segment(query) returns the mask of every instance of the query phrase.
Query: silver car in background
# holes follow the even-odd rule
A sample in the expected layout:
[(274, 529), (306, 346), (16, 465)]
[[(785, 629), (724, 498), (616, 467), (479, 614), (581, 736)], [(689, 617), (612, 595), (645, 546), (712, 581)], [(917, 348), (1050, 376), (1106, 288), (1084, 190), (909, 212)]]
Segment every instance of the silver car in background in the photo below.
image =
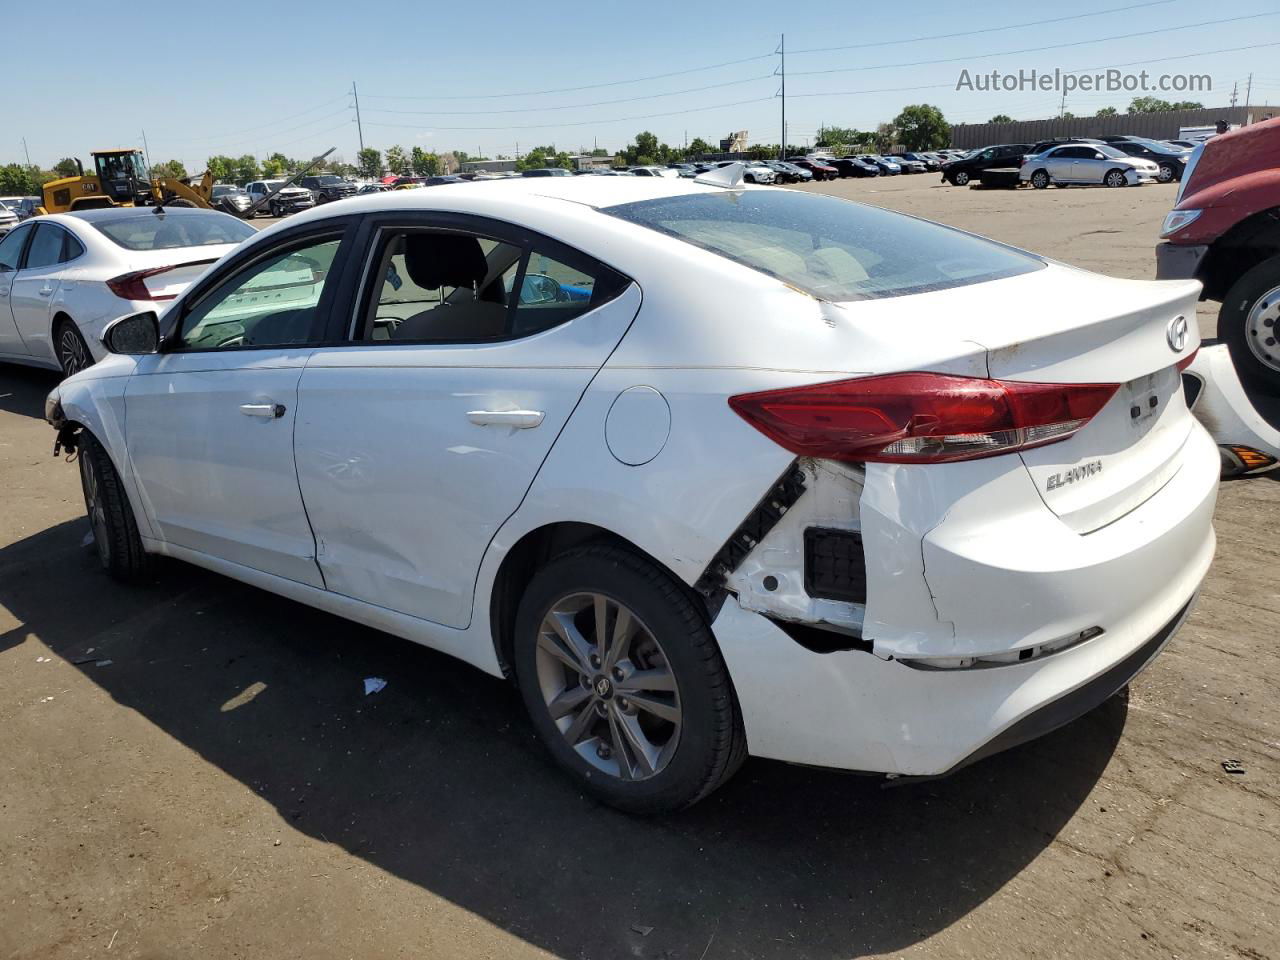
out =
[(1144, 182), (1155, 182), (1159, 175), (1159, 166), (1152, 161), (1129, 156), (1106, 144), (1089, 144), (1075, 143), (1052, 147), (1038, 154), (1024, 157), (1019, 172), (1020, 181), (1030, 183), (1035, 189), (1044, 189), (1052, 183), (1059, 185), (1076, 184), (1115, 187), (1132, 186)]

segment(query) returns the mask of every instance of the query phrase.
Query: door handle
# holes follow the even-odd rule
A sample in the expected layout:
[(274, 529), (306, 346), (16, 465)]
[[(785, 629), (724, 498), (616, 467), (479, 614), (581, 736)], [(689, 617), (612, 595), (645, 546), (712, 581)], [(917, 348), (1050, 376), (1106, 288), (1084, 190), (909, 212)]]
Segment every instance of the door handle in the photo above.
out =
[(490, 425), (499, 426), (507, 426), (519, 429), (527, 429), (539, 426), (543, 421), (545, 415), (543, 411), (521, 410), (493, 411), (480, 410), (467, 412), (468, 419), (474, 424), (484, 426)]
[(260, 403), (254, 404), (250, 403), (239, 405), (240, 412), (247, 416), (271, 419), (281, 418), (286, 412), (286, 408), (283, 404), (273, 403)]
[(53, 288), (46, 285), (38, 291), (39, 295), (47, 297), (47, 296), (51, 296), (53, 292)]

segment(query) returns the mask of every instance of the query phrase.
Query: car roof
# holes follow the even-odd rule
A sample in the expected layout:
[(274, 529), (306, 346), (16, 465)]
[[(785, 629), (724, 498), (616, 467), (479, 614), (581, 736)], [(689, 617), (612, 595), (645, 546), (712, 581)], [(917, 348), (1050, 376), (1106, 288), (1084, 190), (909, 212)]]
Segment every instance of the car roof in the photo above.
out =
[[(62, 214), (90, 223), (95, 223), (132, 216), (144, 215), (153, 211), (154, 207), (142, 206), (144, 207), (111, 207), (72, 211)], [(164, 207), (164, 216), (188, 217), (193, 216), (206, 216), (217, 211), (188, 207)]]

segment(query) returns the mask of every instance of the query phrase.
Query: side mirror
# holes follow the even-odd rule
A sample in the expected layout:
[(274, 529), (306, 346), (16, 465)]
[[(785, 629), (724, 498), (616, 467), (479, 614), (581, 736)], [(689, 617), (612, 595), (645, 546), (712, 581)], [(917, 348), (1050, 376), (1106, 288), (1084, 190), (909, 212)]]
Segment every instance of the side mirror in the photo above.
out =
[(560, 283), (553, 278), (542, 274), (530, 274), (525, 277), (522, 287), (520, 299), (521, 304), (538, 304), (554, 302), (561, 300), (562, 289)]
[(101, 336), (101, 341), (108, 351), (114, 354), (135, 355), (153, 354), (158, 352), (160, 340), (158, 317), (154, 311), (147, 311), (124, 316), (108, 323)]

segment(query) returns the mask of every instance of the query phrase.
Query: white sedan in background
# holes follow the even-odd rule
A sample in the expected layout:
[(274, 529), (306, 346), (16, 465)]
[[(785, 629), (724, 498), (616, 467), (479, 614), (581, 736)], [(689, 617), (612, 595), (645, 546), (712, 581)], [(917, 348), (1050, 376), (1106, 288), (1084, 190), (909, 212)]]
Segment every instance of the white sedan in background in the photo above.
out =
[(1024, 157), (1019, 172), (1020, 181), (1031, 184), (1033, 188), (1043, 189), (1051, 185), (1101, 185), (1114, 188), (1157, 182), (1160, 176), (1160, 167), (1153, 161), (1130, 156), (1107, 144), (1076, 143), (1053, 147), (1038, 154)]
[(186, 208), (122, 208), (116, 207), (33, 218), (16, 226), (0, 242), (0, 360), (58, 369), (70, 376), (106, 355), (99, 336), (109, 321), (172, 300), (216, 260), (256, 231), (233, 216), (211, 211)]
[(121, 318), (104, 335), (115, 355), (63, 382), (46, 404), (61, 445), (76, 449), (99, 561), (114, 576), (139, 577), (153, 554), (175, 557), (449, 653), (518, 684), (537, 736), (577, 786), (629, 812), (668, 812), (707, 796), (747, 755), (902, 776), (938, 776), (1055, 728), (1113, 695), (1158, 654), (1184, 620), (1212, 558), (1219, 454), (1186, 407), (1179, 372), (1197, 352), (1196, 283), (1108, 279), (956, 230), (827, 196), (744, 185), (719, 170), (706, 180), (589, 177), (504, 180), (361, 197), (302, 214), (251, 239), (196, 282), (164, 312)]

